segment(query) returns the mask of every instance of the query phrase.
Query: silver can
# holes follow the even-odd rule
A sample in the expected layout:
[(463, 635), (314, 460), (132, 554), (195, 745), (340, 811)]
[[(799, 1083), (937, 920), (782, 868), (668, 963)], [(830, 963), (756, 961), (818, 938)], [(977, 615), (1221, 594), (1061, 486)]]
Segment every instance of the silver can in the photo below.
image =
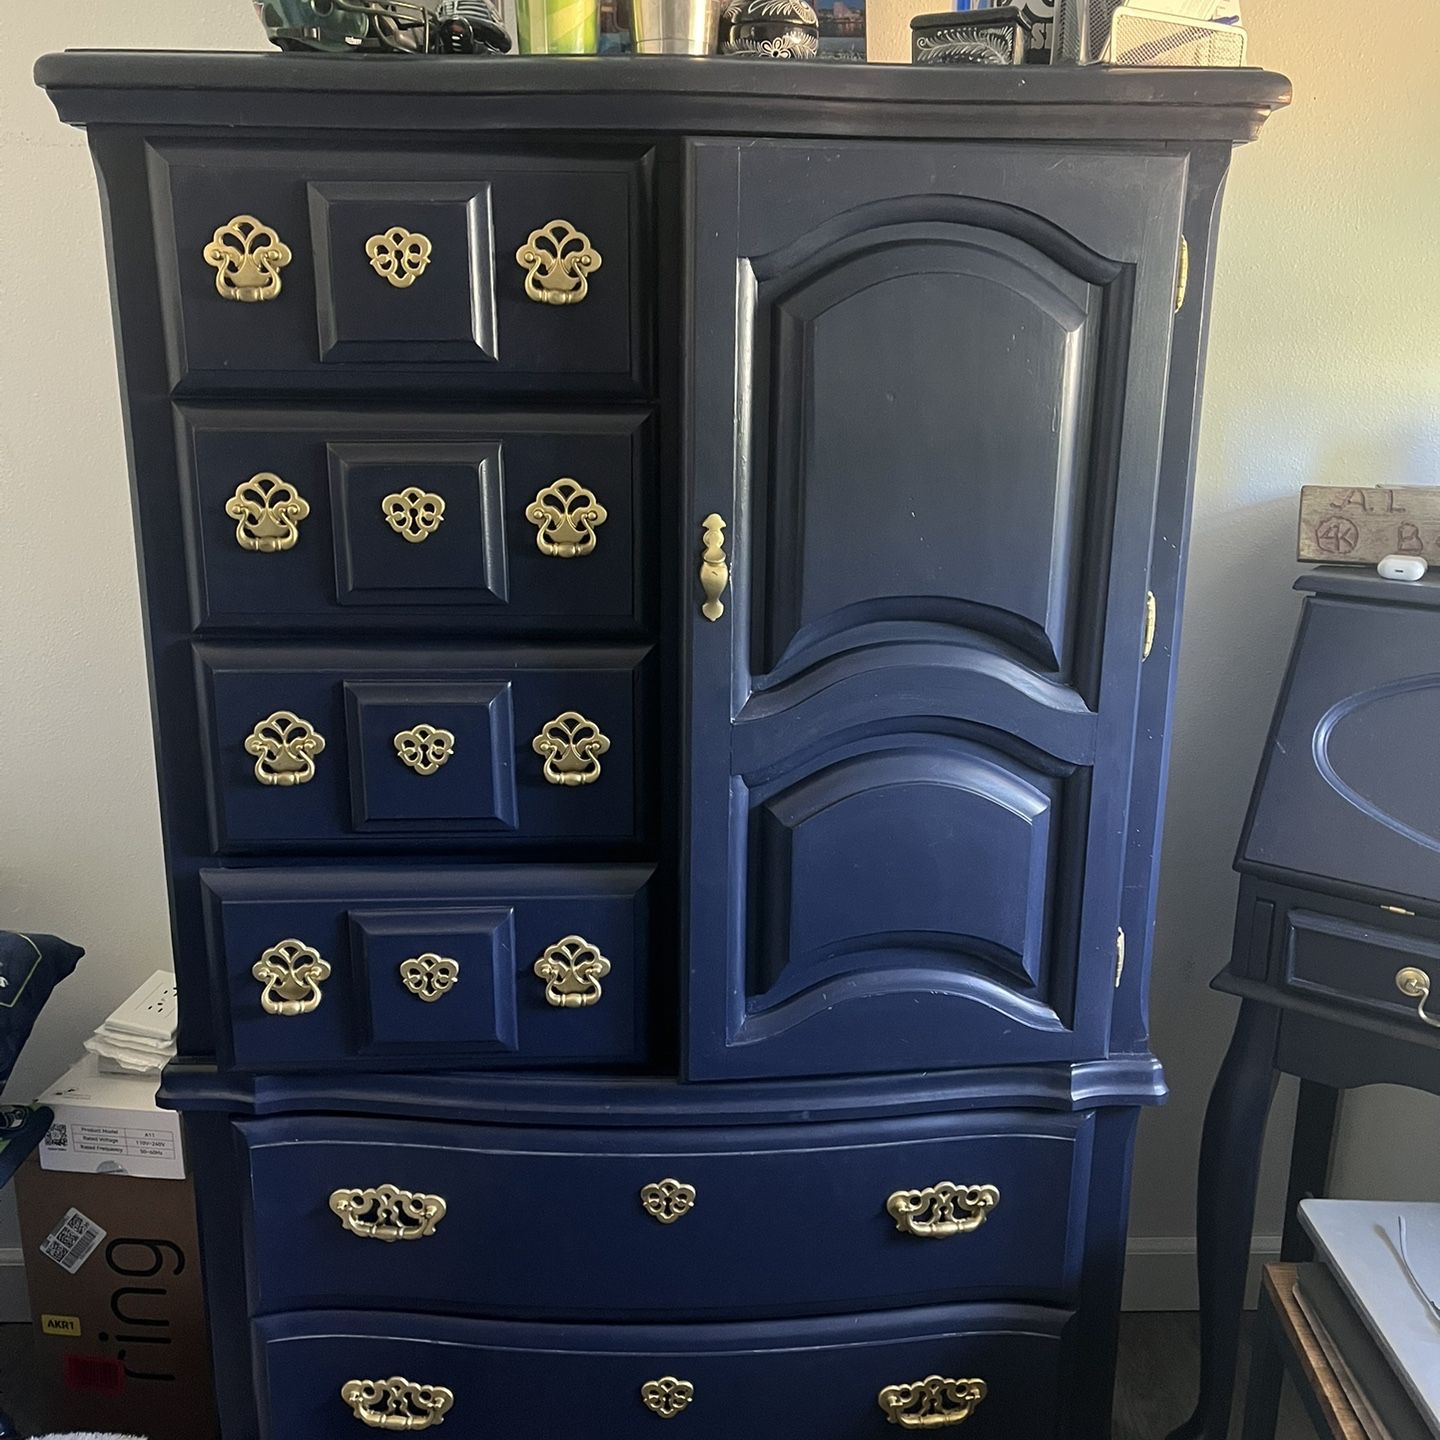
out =
[(715, 52), (720, 5), (720, 0), (632, 0), (631, 24), (634, 47), (637, 54), (675, 54), (708, 55)]

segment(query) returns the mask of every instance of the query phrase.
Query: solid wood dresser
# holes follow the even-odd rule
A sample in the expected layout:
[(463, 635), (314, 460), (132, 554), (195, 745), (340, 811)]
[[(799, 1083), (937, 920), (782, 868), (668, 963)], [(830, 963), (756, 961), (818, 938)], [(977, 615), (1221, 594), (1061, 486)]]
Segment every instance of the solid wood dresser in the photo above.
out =
[(1285, 80), (1259, 71), (947, 70), (666, 59), (488, 61), (73, 53), (38, 66), (63, 120), (88, 127), (104, 196), (143, 581), (183, 1028), (165, 1094), (185, 1112), (199, 1190), (225, 1440), (335, 1440), (371, 1429), (551, 1440), (639, 1440), (665, 1421), (695, 1439), (843, 1440), (964, 1424), (976, 1438), (1105, 1440), (1136, 1120), (1165, 1090), (1147, 1042), (1145, 995), (1160, 811), (1217, 202), (1233, 149), (1289, 98)]

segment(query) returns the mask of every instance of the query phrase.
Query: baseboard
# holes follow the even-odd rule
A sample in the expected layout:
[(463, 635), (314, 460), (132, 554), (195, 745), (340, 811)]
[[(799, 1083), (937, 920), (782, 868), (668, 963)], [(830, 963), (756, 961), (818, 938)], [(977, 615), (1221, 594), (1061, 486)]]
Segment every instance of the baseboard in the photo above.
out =
[(0, 1247), (0, 1323), (26, 1322), (31, 1318), (23, 1262), (23, 1251), (18, 1247), (8, 1248)]
[[(1128, 1311), (1184, 1311), (1198, 1309), (1198, 1286), (1194, 1236), (1156, 1237), (1132, 1237), (1128, 1243), (1123, 1306)], [(1258, 1234), (1252, 1241), (1250, 1270), (1247, 1286), (1247, 1308), (1255, 1305), (1261, 1266), (1279, 1258), (1280, 1236)]]

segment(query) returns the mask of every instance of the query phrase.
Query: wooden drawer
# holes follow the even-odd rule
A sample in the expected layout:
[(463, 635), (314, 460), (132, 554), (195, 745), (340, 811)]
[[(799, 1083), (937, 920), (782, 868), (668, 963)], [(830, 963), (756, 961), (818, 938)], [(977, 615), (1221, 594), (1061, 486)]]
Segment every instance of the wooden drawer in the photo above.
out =
[[(906, 1420), (965, 1425), (965, 1434), (978, 1440), (1049, 1440), (1062, 1434), (1061, 1377), (1068, 1313), (1024, 1307), (949, 1307), (854, 1318), (720, 1326), (606, 1328), (459, 1322), (414, 1315), (305, 1314), (258, 1322), (257, 1336), (270, 1437), (349, 1440), (361, 1432), (364, 1381), (376, 1381), (399, 1415), (425, 1413), (405, 1395), (409, 1385), (445, 1387), (443, 1422), (461, 1436), (629, 1440), (653, 1436), (656, 1418), (682, 1418), (685, 1436), (722, 1440), (748, 1435), (789, 1440), (882, 1440)], [(431, 1428), (418, 1419), (407, 1429)]]
[(275, 389), (299, 382), (318, 389), (385, 391), (456, 387), (525, 393), (637, 394), (648, 382), (648, 310), (641, 278), (648, 272), (649, 160), (640, 149), (584, 155), (471, 153), (427, 145), (422, 167), (413, 148), (352, 151), (245, 143), (239, 147), (170, 143), (150, 152), (172, 381), (187, 389)]
[(321, 628), (394, 627), (595, 636), (639, 630), (654, 568), (648, 543), (656, 522), (646, 413), (487, 416), (483, 422), (451, 412), (304, 411), (248, 408), (180, 409), (177, 418), (196, 625), (269, 629), (301, 623)]
[[(1065, 1301), (1075, 1294), (1084, 1230), (1094, 1123), (1089, 1116), (1044, 1116), (1011, 1111), (866, 1123), (665, 1131), (530, 1130), (336, 1117), (265, 1119), (236, 1126), (250, 1165), (255, 1309), (264, 1312), (333, 1305), (354, 1308), (387, 1306), (487, 1315), (611, 1319), (745, 1317), (826, 1312), (983, 1298)], [(335, 1191), (367, 1192), (386, 1185), (444, 1200), (445, 1215), (429, 1234), (390, 1244), (353, 1232), (331, 1208)], [(968, 1232), (942, 1223), (943, 1197), (915, 1196), (913, 1230), (902, 1231), (890, 1198), (946, 1185), (998, 1190), (960, 1198), (954, 1215), (979, 1220)], [(376, 1218), (368, 1200), (360, 1218)]]
[(636, 1062), (647, 1050), (649, 868), (600, 866), (402, 870), (352, 866), (345, 869), (210, 871), (201, 874), (219, 1032), (227, 1064), (246, 1069), (497, 1067), (521, 1063), (556, 1065)]
[(637, 842), (647, 830), (644, 757), (648, 757), (647, 650), (610, 647), (481, 651), (417, 644), (400, 651), (196, 646), (205, 731), (210, 743), (209, 783), (213, 846), (220, 851), (390, 845), (397, 840), (505, 848), (532, 842)]
[(1396, 979), (1405, 971), (1420, 971), (1434, 994), (1429, 1009), (1440, 1018), (1440, 937), (1432, 920), (1389, 914), (1374, 907), (1336, 901), (1327, 912), (1293, 907), (1287, 912), (1280, 960), (1284, 984), (1293, 990), (1348, 1010), (1358, 1009), (1413, 1022), (1416, 1042), (1440, 1041), (1440, 1030), (1426, 1026), (1417, 1013), (1418, 995), (1401, 992)]

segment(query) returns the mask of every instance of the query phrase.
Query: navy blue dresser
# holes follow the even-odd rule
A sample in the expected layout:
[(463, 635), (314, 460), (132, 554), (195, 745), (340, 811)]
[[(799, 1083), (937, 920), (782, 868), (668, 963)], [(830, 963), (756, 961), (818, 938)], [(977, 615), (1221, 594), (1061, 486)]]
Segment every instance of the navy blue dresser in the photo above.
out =
[(964, 1425), (979, 1440), (1107, 1437), (1135, 1119), (1165, 1092), (1144, 1019), (1156, 851), (1217, 200), (1233, 152), (1289, 94), (1264, 72), (926, 70), (666, 59), (492, 62), (76, 53), (39, 64), (63, 120), (88, 127), (105, 203), (140, 548), (182, 1019), (166, 1095), (185, 1112), (197, 1176), (226, 1440), (341, 1440), (370, 1429), (538, 1440), (640, 1440), (664, 1422), (696, 1440), (842, 1440)]

